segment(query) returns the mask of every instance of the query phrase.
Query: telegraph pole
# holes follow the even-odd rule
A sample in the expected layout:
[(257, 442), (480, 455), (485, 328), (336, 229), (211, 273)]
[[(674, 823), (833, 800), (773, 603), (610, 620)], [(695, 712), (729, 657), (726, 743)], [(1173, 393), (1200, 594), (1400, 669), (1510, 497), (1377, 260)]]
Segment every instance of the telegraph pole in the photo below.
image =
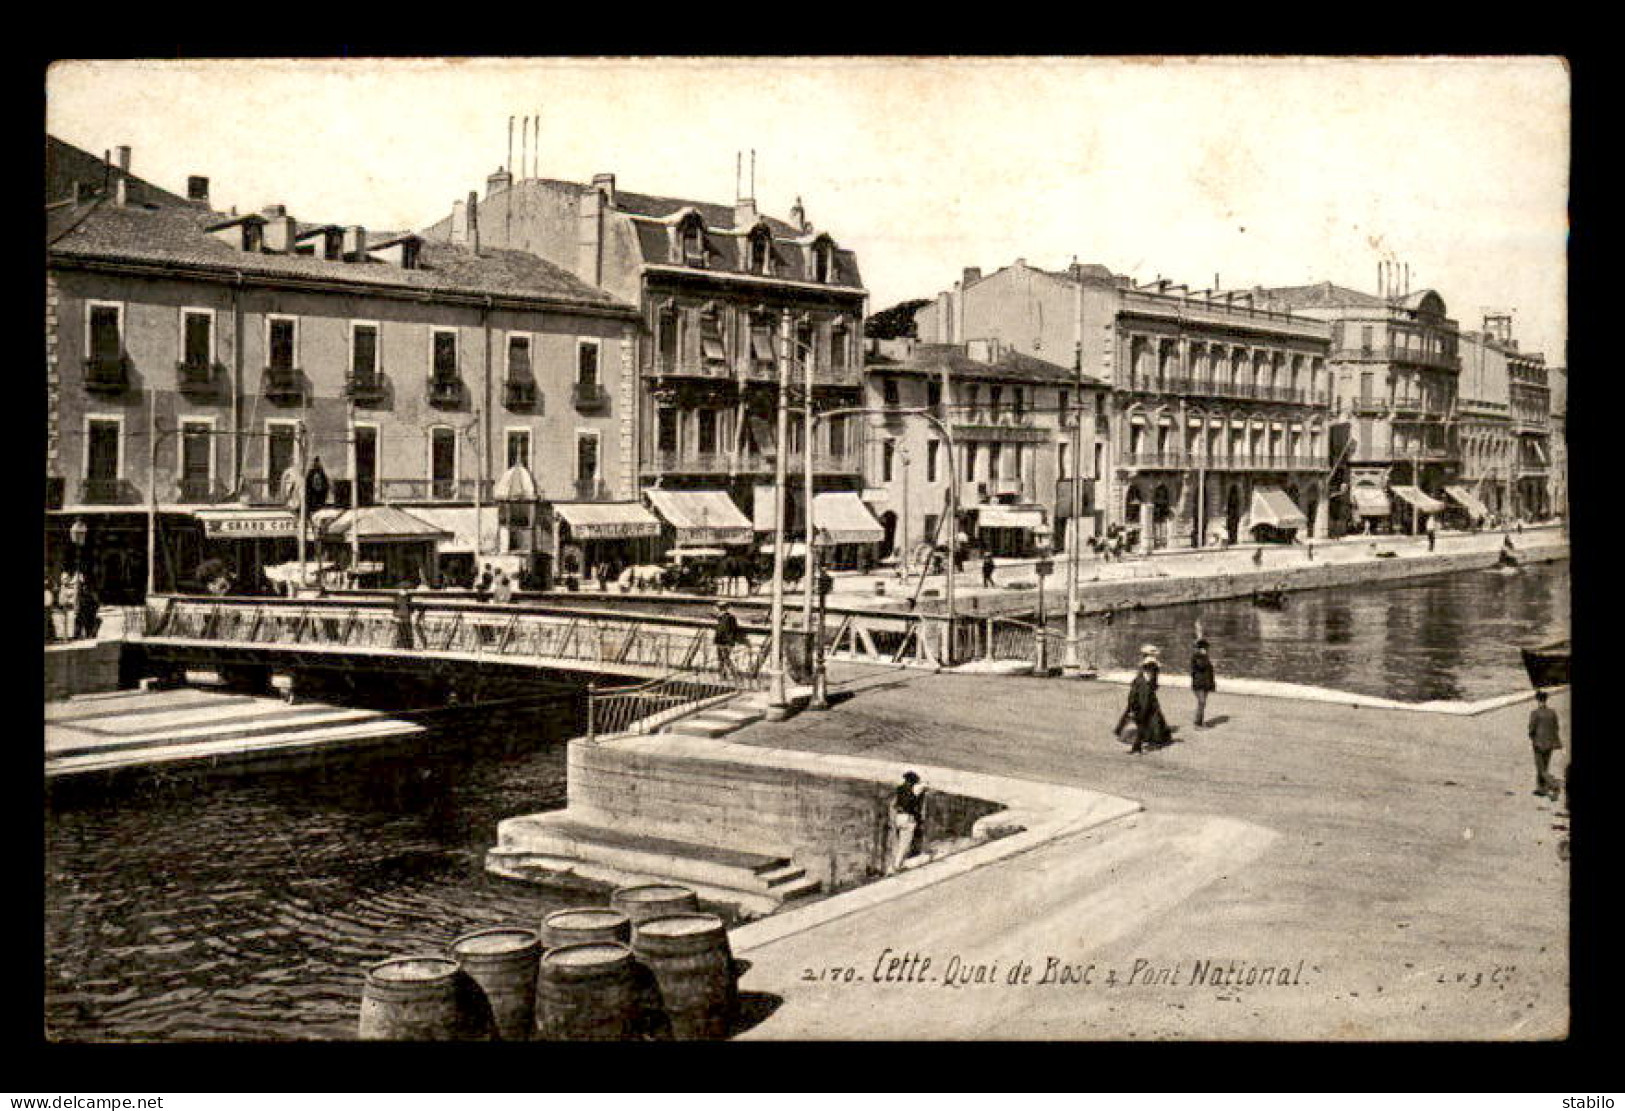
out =
[(777, 449), (775, 461), (775, 493), (774, 563), (770, 617), (770, 644), (768, 666), (769, 684), (769, 710), (782, 719), (789, 707), (785, 684), (783, 645), (784, 607), (785, 522), (786, 512), (788, 430), (788, 392), (791, 352), (791, 333), (789, 311), (781, 312), (777, 416)]
[(827, 709), (828, 705), (821, 676), (814, 660), (818, 647), (814, 640), (820, 635), (813, 622), (816, 580), (819, 572), (816, 522), (814, 516), (815, 481), (814, 464), (814, 449), (815, 419), (813, 397), (815, 373), (814, 350), (802, 348), (798, 342), (795, 351), (804, 364), (804, 383), (805, 393), (803, 411), (804, 443), (804, 518), (805, 550), (803, 569), (804, 607), (803, 630), (807, 648), (807, 661), (813, 673), (813, 693), (809, 706), (816, 709)]

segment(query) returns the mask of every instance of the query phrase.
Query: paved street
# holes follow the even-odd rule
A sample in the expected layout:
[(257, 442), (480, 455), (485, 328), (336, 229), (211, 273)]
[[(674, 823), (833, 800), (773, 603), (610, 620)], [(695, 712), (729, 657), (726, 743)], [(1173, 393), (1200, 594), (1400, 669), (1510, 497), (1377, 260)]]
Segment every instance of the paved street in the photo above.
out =
[[(1568, 871), (1557, 844), (1567, 836), (1560, 806), (1531, 795), (1534, 775), (1524, 729), (1529, 703), (1464, 718), (1219, 694), (1209, 708), (1217, 728), (1192, 730), (1188, 693), (1165, 690), (1164, 705), (1180, 741), (1158, 752), (1132, 758), (1109, 734), (1126, 692), (1122, 686), (1053, 680), (898, 672), (851, 681), (854, 697), (830, 712), (749, 727), (730, 740), (941, 766), (1084, 786), (1143, 801), (1143, 814), (1014, 857), (742, 954), (752, 965), (741, 986), (784, 1001), (746, 1036), (762, 1038), (1128, 1038), (1443, 1039), (1560, 1037), (1567, 1023)], [(894, 956), (931, 958), (922, 982), (874, 982)], [(1033, 965), (1029, 984), (1009, 985), (1011, 965), (1023, 959)], [(997, 983), (948, 986), (986, 965)], [(1090, 982), (1041, 984), (1047, 966), (1058, 982), (1062, 965)], [(1289, 982), (1235, 986), (1221, 981), (1234, 961), (1233, 977)], [(1569, 742), (1566, 692), (1553, 699)], [(894, 975), (921, 974), (919, 960), (892, 968)]]

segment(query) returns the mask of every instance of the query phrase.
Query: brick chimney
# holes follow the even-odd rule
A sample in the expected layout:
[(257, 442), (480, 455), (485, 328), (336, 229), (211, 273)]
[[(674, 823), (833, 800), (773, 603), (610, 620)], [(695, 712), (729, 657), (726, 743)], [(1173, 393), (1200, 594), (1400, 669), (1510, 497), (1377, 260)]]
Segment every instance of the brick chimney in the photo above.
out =
[(480, 235), (478, 217), (478, 208), (479, 202), (476, 192), (471, 190), (468, 195), (466, 203), (467, 223), (467, 245), (472, 252), (477, 255), (480, 250)]
[(343, 235), (343, 254), (346, 261), (365, 261), (367, 248), (367, 233), (365, 228), (361, 226), (350, 226), (345, 228)]
[(459, 199), (454, 201), (451, 215), (450, 238), (450, 243), (455, 246), (462, 246), (468, 243), (469, 235), (468, 205), (466, 201)]
[(513, 184), (513, 175), (503, 167), (499, 167), (494, 173), (488, 176), (486, 193), (487, 199), (496, 193), (508, 190)]
[(967, 288), (972, 284), (981, 280), (982, 276), (982, 272), (979, 267), (965, 267), (962, 272), (962, 285)]
[(187, 178), (187, 197), (189, 201), (208, 206), (210, 198), (210, 180), (207, 176), (192, 175)]
[[(593, 188), (581, 198), (578, 214), (577, 263), (574, 272), (584, 281), (597, 286), (601, 279), (601, 245), (603, 213), (606, 205), (613, 197), (613, 175), (595, 175)], [(607, 187), (600, 184), (607, 178)]]
[(121, 174), (115, 179), (115, 204), (119, 207), (125, 207), (129, 204), (128, 191), (128, 178)]
[(115, 148), (117, 168), (123, 173), (127, 174), (130, 172), (132, 149), (129, 145), (120, 145)]

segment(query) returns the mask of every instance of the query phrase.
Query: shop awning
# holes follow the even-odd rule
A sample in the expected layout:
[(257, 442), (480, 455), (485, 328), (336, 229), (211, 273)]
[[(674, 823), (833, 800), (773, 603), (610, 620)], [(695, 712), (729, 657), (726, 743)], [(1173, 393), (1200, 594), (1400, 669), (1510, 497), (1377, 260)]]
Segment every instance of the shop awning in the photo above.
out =
[(1391, 491), (1423, 513), (1434, 514), (1441, 512), (1448, 507), (1444, 503), (1436, 500), (1414, 486), (1396, 484), (1390, 486)]
[(674, 529), (678, 546), (749, 544), (753, 538), (753, 526), (723, 490), (675, 490), (653, 489), (646, 492), (653, 510)]
[(520, 465), (512, 466), (498, 478), (493, 489), (493, 499), (499, 501), (511, 501), (532, 502), (538, 499), (536, 483), (528, 468)]
[(829, 492), (815, 495), (813, 501), (813, 518), (819, 544), (878, 543), (884, 540), (885, 531), (855, 492)]
[(1487, 507), (1471, 490), (1462, 486), (1446, 486), (1445, 491), (1452, 499), (1465, 508), (1473, 519), (1482, 519), (1488, 515)]
[(1356, 486), (1350, 491), (1355, 511), (1358, 515), (1367, 517), (1388, 516), (1391, 512), (1391, 504), (1386, 494), (1377, 488), (1366, 486)]
[(392, 506), (369, 506), (355, 510), (345, 509), (322, 524), (320, 534), (323, 540), (349, 540), (353, 529), (358, 529), (360, 541), (368, 543), (391, 542), (401, 543), (447, 540), (454, 538), (451, 530), (442, 528), (408, 512)]
[(194, 510), (194, 516), (203, 523), (205, 535), (212, 539), (250, 539), (264, 537), (293, 537), (297, 535), (298, 515), (285, 509), (269, 508), (212, 508)]
[(569, 526), (572, 539), (578, 541), (616, 539), (659, 536), (660, 521), (642, 505), (629, 502), (615, 503), (555, 503), (554, 511)]
[(414, 507), (411, 515), (452, 534), (450, 538), (441, 542), (438, 550), (443, 554), (479, 553), (494, 554), (499, 548), (498, 509), (494, 506), (481, 506), (477, 512), (473, 507), (442, 508), (426, 507)]
[(1267, 525), (1286, 530), (1308, 528), (1307, 517), (1284, 491), (1276, 487), (1255, 487), (1251, 505), (1250, 522), (1252, 526)]
[(996, 528), (1005, 528), (1033, 530), (1047, 527), (1042, 509), (1035, 507), (1009, 506), (992, 505), (977, 507), (979, 529)]

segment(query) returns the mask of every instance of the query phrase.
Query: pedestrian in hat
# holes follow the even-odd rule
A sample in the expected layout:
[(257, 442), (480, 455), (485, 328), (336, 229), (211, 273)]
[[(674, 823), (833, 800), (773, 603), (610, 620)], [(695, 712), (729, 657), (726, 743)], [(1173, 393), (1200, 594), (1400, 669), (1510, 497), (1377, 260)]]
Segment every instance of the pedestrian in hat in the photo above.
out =
[(890, 809), (894, 837), (886, 874), (891, 874), (900, 870), (905, 860), (913, 853), (923, 816), (925, 787), (917, 773), (911, 770), (905, 772), (893, 791)]
[(1206, 728), (1205, 711), (1208, 695), (1216, 689), (1215, 670), (1208, 652), (1209, 642), (1205, 639), (1200, 638), (1196, 640), (1191, 662), (1191, 688), (1196, 701), (1195, 728)]
[(1142, 651), (1141, 666), (1130, 687), (1127, 705), (1118, 723), (1116, 731), (1120, 739), (1124, 739), (1125, 726), (1133, 725), (1133, 733), (1126, 738), (1131, 745), (1130, 754), (1141, 754), (1145, 746), (1159, 747), (1171, 741), (1171, 733), (1161, 710), (1157, 694), (1158, 675), (1160, 668), (1155, 647), (1147, 646)]
[(716, 607), (717, 615), (714, 633), (714, 644), (717, 652), (719, 677), (728, 678), (737, 674), (732, 661), (732, 653), (734, 646), (744, 642), (745, 638), (737, 621), (726, 602), (717, 602)]
[(1560, 737), (1560, 724), (1556, 713), (1547, 706), (1548, 696), (1544, 690), (1536, 693), (1537, 707), (1531, 712), (1528, 724), (1528, 733), (1532, 746), (1537, 775), (1536, 785), (1533, 794), (1544, 795), (1555, 802), (1559, 796), (1556, 778), (1549, 773), (1549, 765), (1553, 752), (1563, 747)]

